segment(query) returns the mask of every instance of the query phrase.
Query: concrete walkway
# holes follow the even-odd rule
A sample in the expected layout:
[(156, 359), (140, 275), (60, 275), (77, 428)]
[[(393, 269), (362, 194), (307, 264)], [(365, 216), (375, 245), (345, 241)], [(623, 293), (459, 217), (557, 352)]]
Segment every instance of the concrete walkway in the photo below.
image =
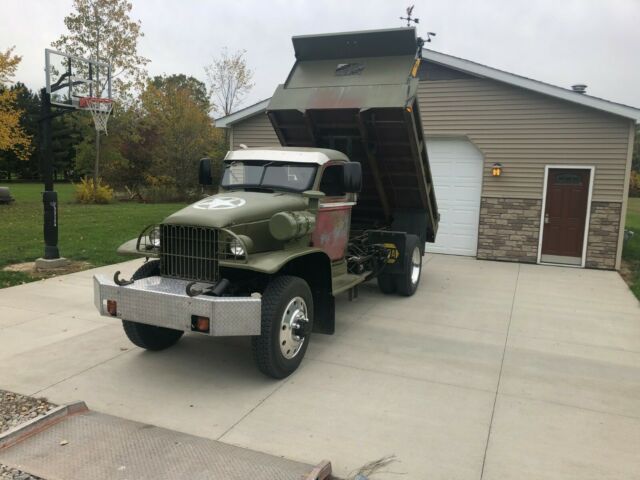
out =
[[(136, 348), (127, 341), (118, 322), (97, 316), (92, 303), (92, 270), (0, 291), (0, 388), (46, 397), (58, 403), (82, 399), (95, 410), (310, 463), (322, 458), (332, 459), (335, 474), (344, 475), (366, 462), (394, 453), (399, 460), (377, 478), (438, 479), (599, 479), (603, 478), (636, 479), (640, 470), (640, 305), (617, 274), (611, 272), (478, 261), (464, 257), (430, 256), (426, 260), (420, 291), (411, 299), (381, 295), (373, 284), (364, 287), (354, 302), (339, 298), (336, 336), (314, 336), (301, 370), (281, 383), (261, 376), (253, 367), (247, 339), (213, 339), (189, 334), (170, 350), (153, 354)], [(132, 272), (137, 262), (97, 270)]]

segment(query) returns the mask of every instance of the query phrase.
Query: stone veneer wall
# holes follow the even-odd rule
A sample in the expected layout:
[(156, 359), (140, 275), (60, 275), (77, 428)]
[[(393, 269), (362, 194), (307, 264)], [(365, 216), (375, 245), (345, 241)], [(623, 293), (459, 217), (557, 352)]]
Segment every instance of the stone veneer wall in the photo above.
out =
[(536, 263), (540, 224), (541, 200), (531, 199), (501, 198), (483, 197), (481, 201), (477, 258), (482, 259), (499, 260), (530, 263)]
[[(536, 263), (540, 224), (541, 200), (483, 197), (481, 204), (477, 258), (481, 259)], [(618, 242), (619, 226), (621, 211), (621, 202), (592, 202), (586, 260), (586, 267), (598, 269), (614, 269)]]
[(586, 267), (590, 268), (605, 269), (614, 269), (618, 244), (619, 225), (622, 205), (617, 202), (592, 202), (589, 230), (589, 235), (587, 243)]

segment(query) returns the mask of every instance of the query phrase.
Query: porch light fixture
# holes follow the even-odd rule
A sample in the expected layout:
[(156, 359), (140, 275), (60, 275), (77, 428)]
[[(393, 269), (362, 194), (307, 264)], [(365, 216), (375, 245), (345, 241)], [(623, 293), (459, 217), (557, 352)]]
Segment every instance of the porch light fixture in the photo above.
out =
[(497, 177), (501, 176), (502, 174), (502, 168), (503, 168), (501, 163), (494, 163), (492, 166), (492, 176)]

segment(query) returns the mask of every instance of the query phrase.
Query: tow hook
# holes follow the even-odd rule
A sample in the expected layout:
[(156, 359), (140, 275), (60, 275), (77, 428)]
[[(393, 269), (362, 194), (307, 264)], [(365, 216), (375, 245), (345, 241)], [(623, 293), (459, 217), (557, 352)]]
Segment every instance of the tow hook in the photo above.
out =
[(295, 320), (292, 324), (292, 333), (297, 336), (301, 338), (305, 337), (311, 333), (311, 325), (308, 320), (304, 318), (300, 318)]
[(120, 279), (119, 276), (121, 272), (120, 271), (116, 271), (113, 279), (115, 284), (119, 286), (125, 286), (130, 285), (134, 283), (134, 280), (128, 280)]

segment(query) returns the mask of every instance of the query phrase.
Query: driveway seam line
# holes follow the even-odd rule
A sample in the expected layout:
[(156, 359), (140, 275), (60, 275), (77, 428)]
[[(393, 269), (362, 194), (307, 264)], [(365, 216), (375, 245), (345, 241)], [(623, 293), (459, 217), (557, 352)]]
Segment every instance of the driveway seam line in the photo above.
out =
[(591, 408), (559, 402), (551, 400), (525, 396), (509, 393), (501, 393), (500, 395), (517, 399), (524, 400), (531, 402), (538, 402), (545, 403), (561, 407), (585, 411), (598, 414), (620, 417), (640, 422), (640, 416), (636, 416), (625, 414), (612, 412)]
[(35, 396), (46, 390), (62, 383), (95, 368), (104, 364), (121, 356), (136, 350), (138, 350), (134, 347), (119, 353), (114, 356), (104, 360), (81, 371), (75, 373), (36, 391), (36, 392), (30, 394), (30, 396)]
[[(76, 335), (65, 337), (59, 339), (43, 345), (34, 347), (24, 351), (20, 353), (20, 355), (27, 354), (37, 350), (50, 347), (58, 344), (64, 342), (89, 335), (95, 332), (104, 328), (111, 327), (111, 325), (105, 323), (95, 328), (88, 330), (84, 330), (83, 332)], [(81, 319), (80, 320), (84, 322), (89, 322)]]
[(318, 362), (341, 367), (372, 373), (409, 380), (446, 386), (470, 390), (486, 393), (493, 393), (493, 390), (489, 389), (485, 389), (477, 387), (467, 386), (446, 382), (430, 379), (415, 377), (394, 373), (387, 372), (350, 365), (311, 357), (311, 360)]
[(510, 310), (509, 320), (506, 333), (502, 357), (496, 389), (489, 425), (485, 447), (480, 476), (480, 480), (482, 480), (484, 475), (486, 460), (493, 424), (494, 418), (501, 381), (504, 364), (509, 337), (509, 333), (514, 309), (516, 296), (519, 282), (519, 277), (521, 269), (520, 264), (518, 264), (517, 274), (515, 284), (512, 300), (511, 311)]
[(528, 339), (544, 341), (563, 344), (579, 346), (583, 347), (607, 350), (611, 350), (628, 353), (635, 354), (640, 354), (640, 349), (635, 350), (598, 344), (583, 343), (579, 342), (571, 341), (550, 337), (536, 336), (527, 334), (517, 333), (513, 333), (514, 338), (521, 337)]
[(235, 422), (220, 435), (216, 439), (216, 441), (222, 441), (222, 438), (227, 434), (246, 418), (264, 403), (268, 399), (288, 383), (291, 377), (286, 379), (288, 380), (281, 381), (279, 385), (270, 393), (260, 401), (252, 408), (245, 414)]
[[(471, 332), (477, 333), (488, 334), (498, 336), (502, 335), (502, 331), (467, 327), (456, 325), (439, 322), (432, 322), (426, 323), (416, 320), (412, 320), (406, 317), (403, 321), (413, 324), (417, 325), (426, 326), (436, 326), (455, 329), (465, 330)], [(374, 314), (375, 317), (380, 318), (388, 318), (381, 314)]]

